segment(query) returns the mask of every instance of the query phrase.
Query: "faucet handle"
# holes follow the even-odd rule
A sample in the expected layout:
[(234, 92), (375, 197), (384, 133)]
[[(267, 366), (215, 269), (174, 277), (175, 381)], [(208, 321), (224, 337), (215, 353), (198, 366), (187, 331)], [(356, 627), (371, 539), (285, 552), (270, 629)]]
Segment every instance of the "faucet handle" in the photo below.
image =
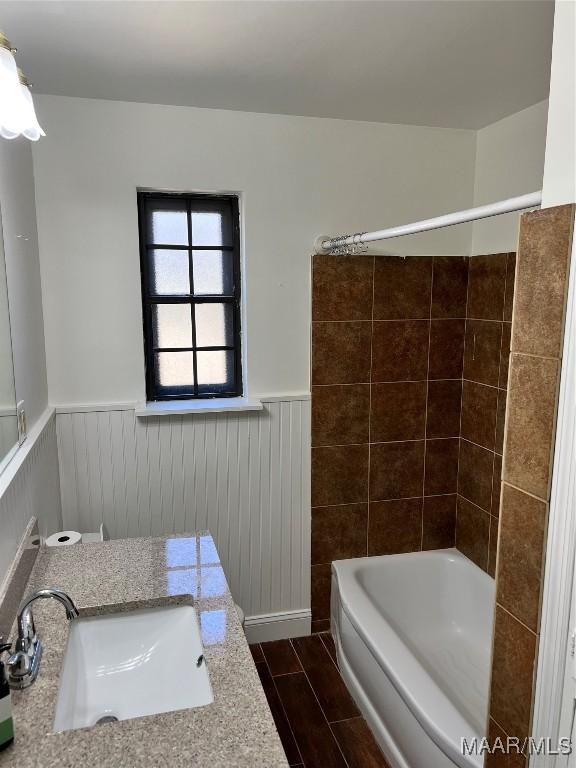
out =
[(9, 673), (9, 679), (20, 679), (29, 675), (31, 667), (31, 659), (28, 653), (21, 650), (17, 651), (9, 657), (6, 663)]
[(11, 651), (12, 646), (11, 642), (6, 642), (4, 638), (0, 634), (0, 655), (3, 653)]

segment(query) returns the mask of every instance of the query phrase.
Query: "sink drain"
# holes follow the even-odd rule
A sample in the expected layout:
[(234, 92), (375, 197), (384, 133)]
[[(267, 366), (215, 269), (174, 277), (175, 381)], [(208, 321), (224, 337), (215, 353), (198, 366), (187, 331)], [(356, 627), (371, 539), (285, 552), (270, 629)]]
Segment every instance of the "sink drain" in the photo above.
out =
[(101, 724), (116, 722), (118, 721), (118, 717), (117, 717), (113, 715), (104, 715), (96, 721), (96, 725)]

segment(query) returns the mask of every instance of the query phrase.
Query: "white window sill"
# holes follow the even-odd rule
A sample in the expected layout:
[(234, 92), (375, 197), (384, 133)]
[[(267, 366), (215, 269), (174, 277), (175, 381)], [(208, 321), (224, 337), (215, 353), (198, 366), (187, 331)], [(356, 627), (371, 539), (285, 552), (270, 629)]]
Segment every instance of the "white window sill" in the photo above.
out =
[(137, 417), (153, 417), (178, 415), (232, 412), (258, 411), (263, 410), (262, 401), (254, 398), (240, 397), (218, 398), (191, 400), (182, 400), (151, 402), (147, 402), (136, 406), (135, 413)]

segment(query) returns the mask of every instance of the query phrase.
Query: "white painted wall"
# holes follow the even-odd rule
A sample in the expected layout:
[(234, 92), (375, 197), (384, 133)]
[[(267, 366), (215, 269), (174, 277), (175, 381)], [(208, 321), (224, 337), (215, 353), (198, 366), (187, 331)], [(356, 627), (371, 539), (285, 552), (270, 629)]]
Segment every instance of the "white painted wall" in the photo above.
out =
[[(481, 205), (542, 189), (548, 108), (548, 102), (544, 101), (477, 131), (474, 197), (474, 205)], [(473, 226), (472, 254), (496, 253), (517, 250), (519, 214), (513, 213), (475, 222)]]
[(548, 140), (546, 145), (543, 196), (543, 206), (547, 207), (576, 202), (576, 0), (556, 0), (555, 11), (548, 121)]
[(38, 250), (34, 178), (31, 145), (25, 138), (11, 141), (0, 140), (0, 202), (10, 310), (14, 367), (17, 397), (25, 402), (29, 427), (33, 426), (45, 410), (48, 400), (41, 283)]
[(10, 312), (14, 367), (17, 397), (25, 401), (30, 435), (0, 476), (0, 583), (9, 566), (30, 518), (38, 517), (40, 530), (43, 534), (60, 529), (61, 513), (55, 419), (47, 407), (47, 384), (40, 271), (38, 251), (33, 166), (30, 142), (24, 139), (11, 141), (0, 140), (0, 201)]
[(1, 225), (1, 208), (0, 211), (0, 465), (7, 454), (18, 444), (18, 434), (16, 414), (16, 402), (11, 340), (7, 285)]
[[(0, 211), (0, 418), (9, 409), (14, 410), (16, 404), (11, 342), (7, 284), (1, 224), (1, 208)], [(2, 455), (0, 451), (0, 460)]]
[[(54, 404), (136, 401), (145, 398), (136, 198), (137, 187), (173, 190), (241, 191), (244, 217), (247, 376), (250, 394), (281, 394), (309, 390), (310, 255), (315, 235), (393, 225), (468, 206), (473, 199), (474, 132), (463, 131), (45, 96), (36, 97), (40, 121), (48, 136), (33, 147), (41, 251), (50, 401)], [(409, 253), (465, 253), (470, 249), (470, 226), (415, 237), (401, 245)]]

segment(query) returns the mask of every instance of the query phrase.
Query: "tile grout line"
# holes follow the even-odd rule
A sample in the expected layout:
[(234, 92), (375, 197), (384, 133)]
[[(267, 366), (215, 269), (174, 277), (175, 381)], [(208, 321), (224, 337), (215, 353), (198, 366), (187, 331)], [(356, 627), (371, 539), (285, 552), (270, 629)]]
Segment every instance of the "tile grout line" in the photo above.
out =
[(502, 477), (502, 484), (510, 487), (546, 505), (550, 504), (550, 499), (545, 499), (531, 492), (526, 490), (515, 484), (509, 481)]
[(337, 720), (335, 720), (331, 721), (331, 725), (333, 725), (348, 722), (352, 720), (364, 720), (363, 716), (361, 714), (356, 716), (348, 718), (344, 718)]
[(300, 747), (295, 735), (281, 696), (278, 690), (263, 648), (264, 643), (260, 643), (262, 654), (276, 694), (289, 729), (297, 749), (302, 764), (305, 765), (302, 755)]
[(463, 377), (461, 381), (465, 381), (468, 383), (487, 388), (499, 390), (497, 391), (501, 392), (505, 392), (508, 390), (504, 387), (500, 387), (499, 385), (493, 385), (475, 380)]
[[(411, 438), (404, 440), (374, 441), (370, 445), (396, 444), (403, 443), (408, 443), (425, 442), (427, 438), (423, 437), (418, 438)], [(315, 448), (332, 448), (355, 447), (360, 447), (369, 445), (370, 443), (344, 443), (340, 444), (331, 444), (312, 446)], [(428, 438), (428, 441), (453, 440), (458, 439), (457, 435), (433, 438)]]
[[(301, 674), (303, 670), (301, 669), (291, 672), (284, 672), (273, 675), (272, 674), (273, 679), (275, 679), (281, 677), (286, 677)], [(318, 634), (320, 633), (316, 633), (314, 634)], [(309, 635), (312, 636), (314, 635)]]
[[(387, 380), (370, 382), (370, 381), (349, 382), (322, 384), (314, 384), (313, 387), (340, 387), (363, 386), (367, 386), (371, 384), (394, 384), (417, 383), (425, 383), (427, 379), (402, 379), (398, 380)], [(437, 379), (429, 379), (432, 381), (460, 381), (460, 378), (439, 378)]]
[[(333, 661), (332, 656), (328, 647), (324, 641), (323, 637), (321, 636), (324, 634), (330, 634), (331, 638), (332, 637), (331, 632), (329, 629), (327, 632), (323, 633), (318, 633), (324, 646), (330, 657)], [(336, 666), (340, 675), (340, 671), (338, 668), (336, 663), (336, 665)]]
[(459, 443), (458, 450), (457, 472), (456, 479), (456, 499), (455, 518), (454, 545), (457, 549), (458, 511), (458, 497), (460, 494), (460, 461), (462, 434), (462, 418), (464, 395), (464, 371), (466, 347), (467, 323), (470, 281), (470, 277), (471, 255), (466, 260), (466, 296), (465, 309), (464, 332), (462, 352), (461, 396), (460, 401)]
[[(430, 442), (439, 441), (457, 440), (460, 439), (459, 435), (453, 435), (451, 436), (429, 438), (414, 438), (403, 440), (379, 441), (375, 441), (370, 445), (387, 445), (405, 443)], [(344, 443), (340, 444), (332, 444), (312, 446), (315, 448), (336, 448), (359, 447), (368, 446), (370, 443)], [(461, 439), (484, 450), (491, 452), (499, 453), (491, 448), (488, 448), (467, 438), (462, 437)], [(449, 494), (425, 494), (428, 495), (451, 495)], [(314, 505), (317, 506), (330, 506), (328, 505)], [(354, 503), (352, 502), (343, 502), (346, 503)]]
[(534, 637), (537, 639), (539, 638), (539, 633), (536, 632), (527, 625), (513, 613), (508, 609), (500, 602), (496, 601), (496, 606), (498, 607), (530, 633)]
[[(445, 322), (449, 322), (465, 320), (470, 320), (476, 322), (484, 322), (488, 323), (503, 322), (497, 319), (490, 318), (472, 317), (449, 316), (445, 317), (433, 317), (434, 321)], [(373, 321), (379, 323), (428, 322), (428, 317), (414, 317), (410, 318), (404, 317), (399, 317), (395, 318), (388, 318), (376, 319)], [(322, 320), (315, 319), (312, 322), (319, 324), (343, 324), (366, 323), (373, 322), (369, 319), (362, 319)], [(471, 257), (458, 257), (468, 259)], [(507, 322), (511, 323), (511, 321), (502, 321)]]
[[(496, 454), (498, 426), (498, 415), (500, 395), (500, 391), (498, 391), (496, 402), (496, 416), (494, 428), (494, 453), (492, 467), (491, 497), (486, 568), (487, 573), (490, 575), (490, 553), (494, 535), (496, 533), (496, 556), (497, 554), (497, 546), (500, 521), (498, 514), (498, 523), (496, 531), (494, 532), (493, 508), (495, 484)], [(500, 388), (502, 373), (502, 368), (504, 336), (504, 328), (506, 305), (506, 300), (508, 288), (508, 269), (510, 254), (506, 254), (504, 288), (501, 317), (502, 315), (502, 319), (500, 345), (500, 353), (498, 369), (498, 387)], [(498, 513), (500, 512), (500, 494), (498, 494)], [(501, 477), (497, 479), (501, 486)], [(493, 578), (497, 577), (495, 572)]]
[[(470, 438), (461, 437), (460, 439), (465, 442), (476, 447), (488, 452), (492, 453), (496, 453), (496, 451), (492, 449), (486, 447), (469, 439)], [(497, 454), (500, 455), (502, 454)]]
[[(490, 504), (490, 515), (488, 531), (488, 543), (486, 557), (486, 571), (490, 576), (490, 555), (494, 534), (494, 524), (492, 515), (492, 511), (494, 498), (495, 480), (496, 458), (497, 433), (498, 427), (498, 404), (500, 396), (500, 392), (498, 391), (496, 402), (496, 415), (494, 427), (494, 451), (492, 463), (491, 497)], [(500, 384), (502, 367), (502, 356), (504, 339), (503, 324), (502, 319), (500, 345), (500, 350), (498, 370), (498, 385)], [(508, 257), (506, 257), (506, 271), (504, 283), (504, 291), (502, 311), (502, 318), (504, 317), (507, 283), (507, 269)]]
[[(347, 768), (351, 768), (335, 735), (330, 723), (318, 698), (315, 690), (311, 683), (307, 673), (297, 651), (292, 642), (292, 638), (289, 641), (292, 648), (297, 657), (299, 662), (302, 666), (303, 672), (310, 687), (326, 723), (327, 724), (333, 739), (343, 759), (344, 763)], [(320, 641), (325, 650), (329, 657), (330, 656), (322, 641)]]
[(374, 315), (375, 293), (375, 283), (376, 277), (375, 273), (376, 257), (373, 255), (372, 272), (372, 289), (371, 312), (371, 329), (370, 352), (370, 369), (369, 376), (370, 380), (369, 395), (368, 430), (368, 460), (367, 483), (367, 501), (366, 530), (366, 537), (365, 548), (366, 556), (369, 556), (369, 540), (370, 518), (370, 495), (371, 469), (372, 407), (373, 350), (374, 344)]
[[(353, 502), (346, 502), (338, 504), (330, 504), (314, 505), (311, 509), (332, 508), (350, 506), (354, 506), (367, 503), (364, 501), (360, 500)], [(372, 503), (378, 503), (388, 501), (396, 501), (416, 499), (422, 498), (420, 496), (414, 496), (410, 497), (396, 497), (388, 499), (376, 499), (372, 500)], [(450, 493), (426, 494), (425, 498), (435, 498), (440, 497), (455, 496), (457, 492), (452, 492)], [(189, 566), (181, 566), (181, 568), (186, 568)]]
[[(490, 550), (493, 533), (493, 529), (492, 516), (491, 516), (489, 521), (488, 538), (488, 543), (486, 555), (486, 572), (489, 573), (490, 555)], [(498, 369), (498, 385), (500, 382), (502, 363), (502, 349), (504, 337), (503, 328), (503, 320), (500, 324), (500, 349)], [(496, 464), (496, 453), (494, 449), (492, 460), (491, 496), (490, 505), (490, 512), (491, 514), (494, 489), (494, 476)], [(497, 427), (498, 395), (496, 405), (496, 421), (494, 429), (494, 446), (496, 449), (496, 431)], [(505, 277), (504, 286), (504, 293), (502, 311), (502, 317), (504, 314), (504, 306), (506, 287), (506, 279)]]
[(457, 494), (468, 503), (475, 507), (477, 509), (484, 513), (490, 517), (492, 517), (492, 515), (490, 511), (486, 510), (478, 504), (470, 499), (462, 493)]
[[(366, 386), (373, 384), (406, 384), (425, 383), (427, 380), (426, 378), (420, 378), (418, 379), (398, 379), (367, 381), (341, 382), (321, 383), (314, 383), (311, 387), (318, 388), (341, 387)], [(437, 382), (462, 381), (463, 376), (453, 378), (445, 377), (431, 378), (428, 381)], [(480, 382), (470, 379), (463, 379), (482, 386), (503, 390), (507, 389), (501, 386), (488, 384), (484, 382)], [(531, 355), (521, 352), (516, 352), (514, 354), (523, 356), (554, 360), (559, 360), (559, 358), (548, 358), (535, 355)]]
[(431, 341), (432, 319), (432, 311), (434, 284), (434, 276), (436, 259), (433, 257), (431, 261), (430, 294), (429, 307), (429, 326), (426, 377), (426, 392), (424, 422), (424, 437), (425, 441), (424, 448), (422, 486), (421, 523), (420, 551), (423, 551), (424, 543), (424, 514), (425, 504), (424, 500), (426, 487), (427, 444), (428, 436), (428, 402), (430, 387), (429, 388), (430, 378), (430, 357)]
[[(320, 636), (320, 640), (330, 660), (337, 671), (339, 676), (341, 677), (341, 673), (328, 648), (321, 637)], [(352, 719), (350, 718), (342, 718), (345, 719)]]
[(518, 356), (527, 357), (533, 359), (537, 359), (550, 361), (554, 361), (559, 363), (563, 360), (561, 355), (553, 356), (540, 355), (511, 349), (510, 352), (511, 355)]

